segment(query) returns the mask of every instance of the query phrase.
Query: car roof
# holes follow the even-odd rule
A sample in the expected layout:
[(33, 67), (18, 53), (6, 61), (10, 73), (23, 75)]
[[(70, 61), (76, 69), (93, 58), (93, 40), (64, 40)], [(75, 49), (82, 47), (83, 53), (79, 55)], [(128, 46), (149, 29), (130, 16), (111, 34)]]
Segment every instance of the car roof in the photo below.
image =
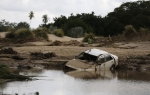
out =
[(98, 56), (102, 54), (110, 54), (108, 52), (98, 49), (97, 49), (93, 48), (95, 49), (90, 49), (83, 52), (90, 54), (91, 55)]

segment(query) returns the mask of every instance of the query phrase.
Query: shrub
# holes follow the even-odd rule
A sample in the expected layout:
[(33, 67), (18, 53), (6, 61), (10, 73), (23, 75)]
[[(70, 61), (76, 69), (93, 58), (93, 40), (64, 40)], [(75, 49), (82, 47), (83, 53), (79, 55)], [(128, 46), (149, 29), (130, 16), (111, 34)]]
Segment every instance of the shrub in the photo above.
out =
[(125, 26), (124, 36), (128, 38), (133, 38), (135, 36), (136, 32), (135, 28), (131, 25), (126, 25), (128, 26)]
[(41, 40), (42, 39), (48, 40), (48, 36), (46, 32), (45, 33), (46, 29), (44, 28), (45, 29), (41, 28), (38, 28), (32, 31), (36, 38), (37, 39)]
[(145, 36), (150, 33), (150, 30), (147, 28), (140, 28), (140, 30), (139, 31), (141, 36)]
[(20, 39), (28, 39), (33, 38), (33, 34), (32, 33), (29, 29), (23, 28), (24, 29), (20, 29), (15, 32), (15, 38)]
[(90, 37), (88, 40), (88, 44), (92, 44), (93, 42), (93, 41)]
[(84, 37), (83, 42), (92, 42), (92, 44), (95, 39), (95, 35), (91, 33), (90, 34), (86, 34)]
[(56, 27), (55, 27), (51, 25), (50, 27), (49, 25), (49, 32), (52, 33), (58, 28)]
[(143, 32), (150, 32), (150, 30), (147, 28), (140, 28), (140, 30), (138, 31)]
[(62, 29), (57, 29), (54, 31), (54, 35), (58, 36), (59, 37), (63, 37), (64, 35), (64, 33)]
[(83, 28), (81, 27), (74, 27), (76, 28), (71, 28), (68, 32), (68, 36), (70, 37), (77, 38), (82, 37), (84, 35)]
[(6, 33), (5, 39), (6, 38), (15, 38), (15, 36), (14, 32), (10, 32)]
[(16, 29), (15, 28), (11, 28), (8, 30), (8, 34), (7, 32), (5, 38), (15, 38), (15, 33)]
[(42, 29), (41, 27), (42, 31), (46, 33), (50, 33), (50, 30), (46, 27), (42, 27)]

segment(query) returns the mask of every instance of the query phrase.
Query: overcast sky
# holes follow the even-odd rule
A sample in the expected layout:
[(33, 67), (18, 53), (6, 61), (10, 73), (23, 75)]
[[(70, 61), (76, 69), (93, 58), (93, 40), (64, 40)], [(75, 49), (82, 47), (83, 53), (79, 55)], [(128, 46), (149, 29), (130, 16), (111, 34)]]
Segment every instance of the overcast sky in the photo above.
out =
[(59, 17), (60, 15), (69, 16), (72, 12), (75, 16), (78, 13), (91, 13), (92, 11), (96, 14), (94, 15), (100, 15), (103, 17), (107, 15), (108, 13), (113, 11), (115, 9), (113, 8), (119, 7), (123, 2), (138, 1), (136, 0), (0, 0), (0, 20), (5, 19), (6, 21), (19, 23), (20, 22), (26, 22), (30, 23), (29, 17), (29, 12), (32, 11), (34, 12), (34, 16), (36, 16), (32, 19), (31, 26), (32, 28), (36, 28), (40, 25), (38, 24), (42, 24), (42, 16), (45, 14), (47, 14), (50, 19), (50, 22), (53, 22), (53, 18), (55, 17)]

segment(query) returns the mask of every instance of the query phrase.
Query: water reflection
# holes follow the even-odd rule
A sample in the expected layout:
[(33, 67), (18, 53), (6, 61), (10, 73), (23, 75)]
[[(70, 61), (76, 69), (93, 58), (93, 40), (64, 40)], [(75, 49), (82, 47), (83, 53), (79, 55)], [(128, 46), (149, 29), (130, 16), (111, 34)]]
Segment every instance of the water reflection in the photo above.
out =
[(62, 70), (56, 70), (38, 69), (36, 70), (23, 70), (19, 71), (19, 73), (32, 76), (36, 75), (36, 78), (40, 80), (29, 81), (19, 82), (18, 81), (14, 82), (10, 82), (6, 84), (2, 85), (0, 85), (0, 93), (2, 92), (5, 94), (13, 94), (17, 93), (19, 95), (37, 95), (35, 94), (44, 95), (149, 95), (150, 91), (150, 86), (149, 88), (150, 82), (150, 74), (149, 72), (145, 72), (125, 71), (108, 71), (110, 70), (104, 71), (76, 71), (63, 72)]
[(4, 92), (3, 91), (7, 86), (7, 84), (5, 83), (1, 83), (1, 79), (0, 82), (0, 95)]
[(74, 71), (66, 72), (67, 75), (72, 76), (76, 78), (89, 79), (99, 79), (97, 78), (106, 79), (112, 79), (117, 77), (117, 75), (116, 71), (105, 70), (99, 71), (101, 70), (95, 71), (82, 71), (76, 70)]
[(142, 71), (141, 72), (137, 71), (115, 71), (107, 70), (91, 71), (83, 71), (75, 70), (73, 71), (65, 72), (66, 74), (75, 78), (88, 79), (112, 79), (116, 78), (120, 80), (131, 80), (146, 81), (150, 81), (150, 72)]
[(131, 80), (144, 81), (150, 81), (150, 72), (146, 71), (118, 71), (118, 77), (117, 75), (118, 79), (122, 80), (120, 79), (127, 80)]

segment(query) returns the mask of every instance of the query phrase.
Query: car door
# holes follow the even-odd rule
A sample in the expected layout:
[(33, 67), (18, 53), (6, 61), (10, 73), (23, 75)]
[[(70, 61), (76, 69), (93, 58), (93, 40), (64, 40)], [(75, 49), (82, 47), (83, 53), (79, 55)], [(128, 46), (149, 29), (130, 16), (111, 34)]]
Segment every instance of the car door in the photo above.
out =
[(108, 54), (103, 54), (99, 56), (98, 61), (98, 65), (101, 70), (109, 70), (114, 63), (114, 61), (112, 57)]

